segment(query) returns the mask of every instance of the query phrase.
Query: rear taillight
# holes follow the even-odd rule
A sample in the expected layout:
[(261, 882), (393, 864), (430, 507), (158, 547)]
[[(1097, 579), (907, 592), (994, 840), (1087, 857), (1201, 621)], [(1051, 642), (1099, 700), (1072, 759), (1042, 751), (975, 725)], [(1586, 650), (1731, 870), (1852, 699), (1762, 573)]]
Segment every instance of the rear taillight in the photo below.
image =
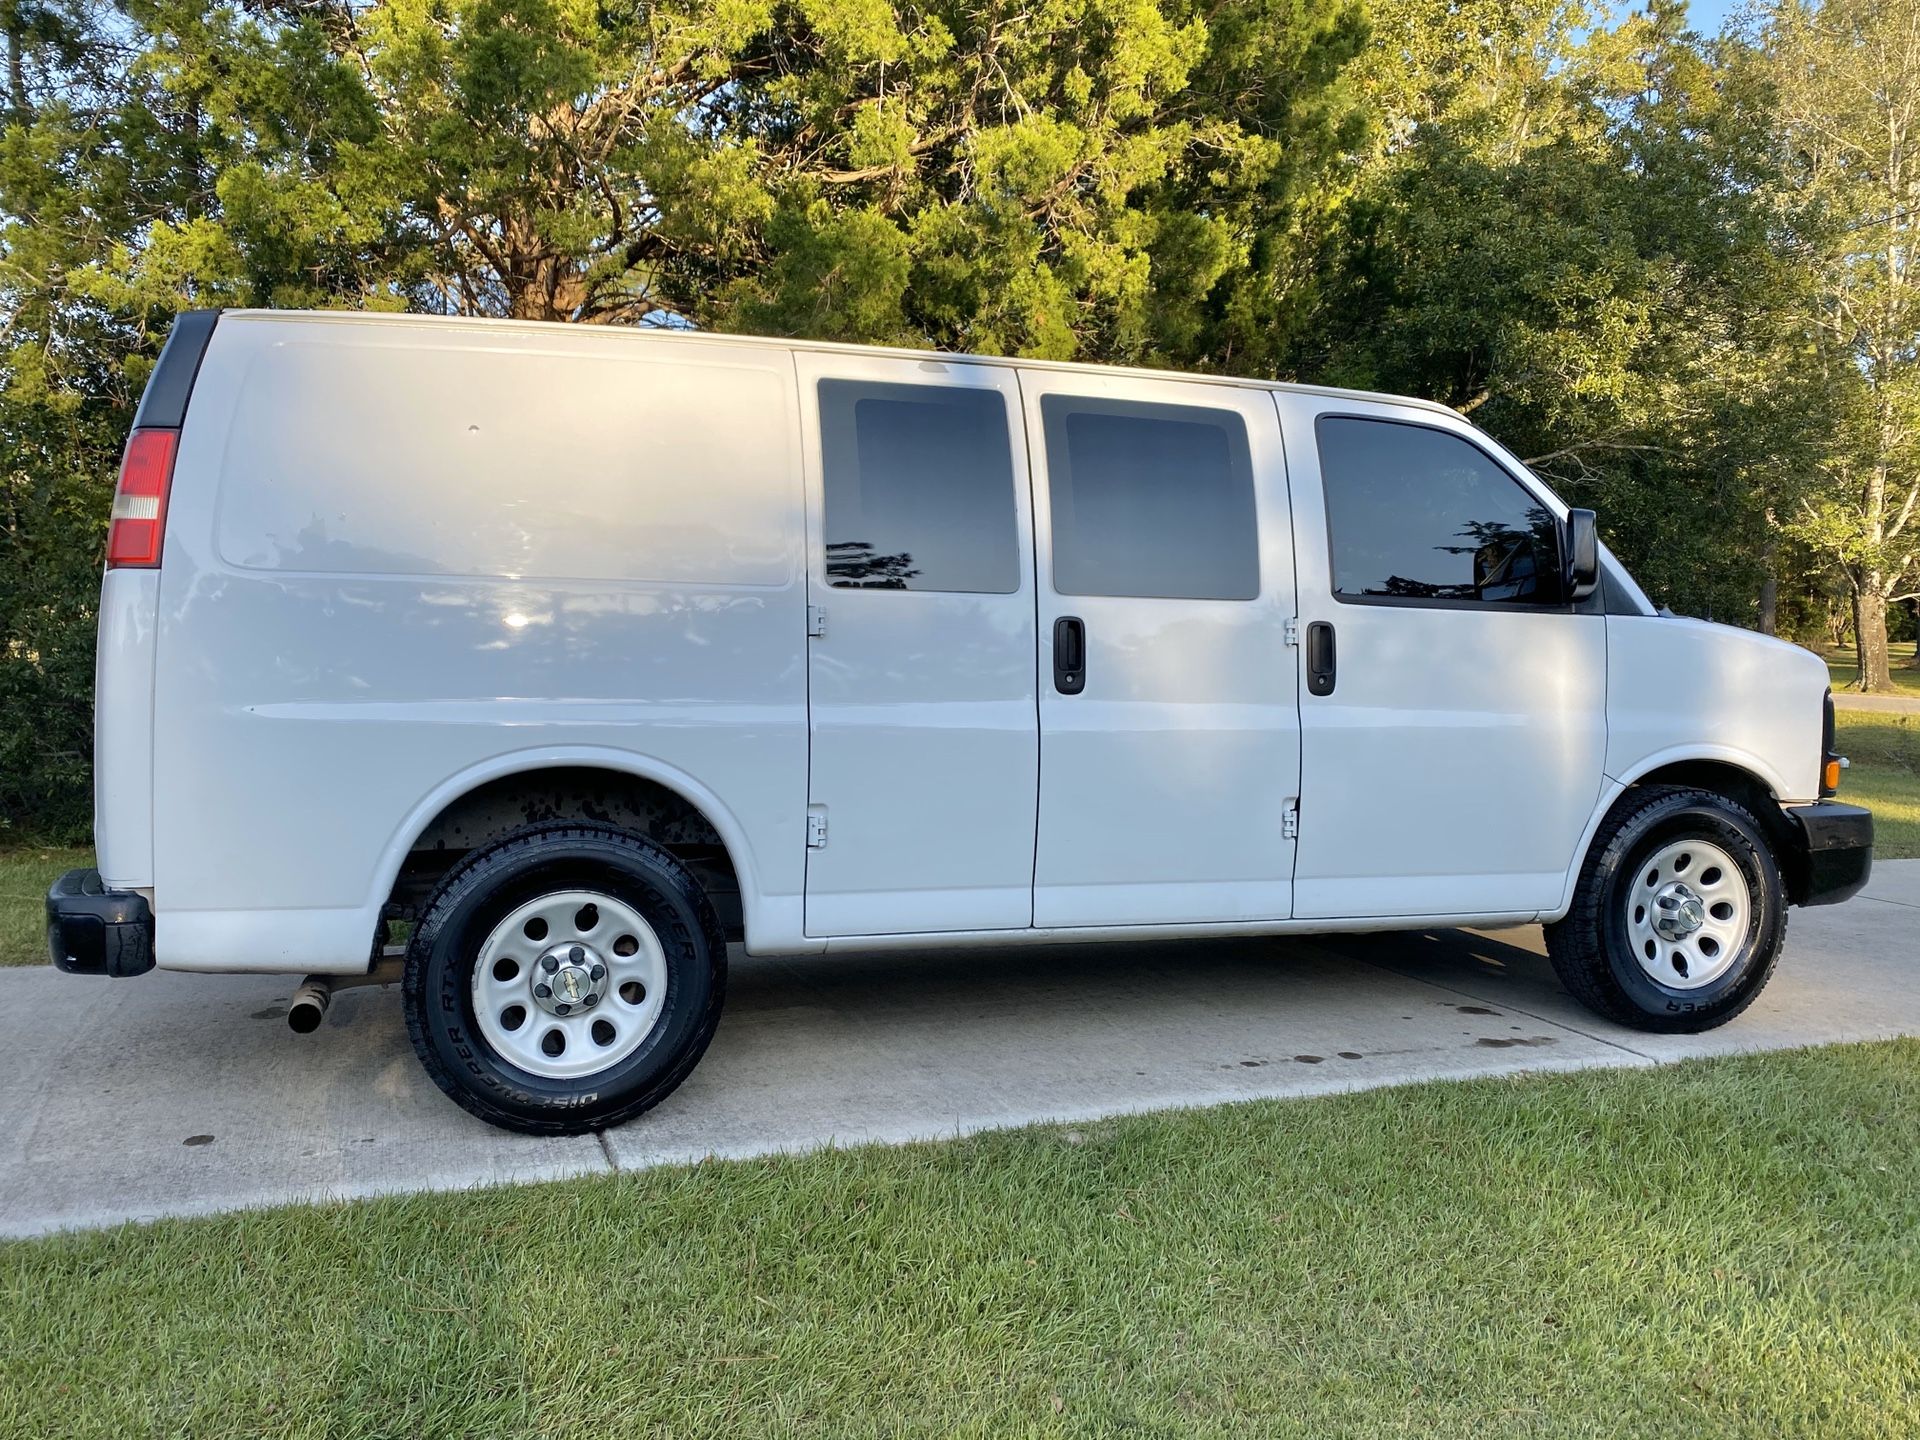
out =
[(136, 429), (131, 433), (124, 452), (112, 510), (108, 536), (107, 567), (156, 567), (160, 562), (168, 495), (179, 432), (169, 429)]

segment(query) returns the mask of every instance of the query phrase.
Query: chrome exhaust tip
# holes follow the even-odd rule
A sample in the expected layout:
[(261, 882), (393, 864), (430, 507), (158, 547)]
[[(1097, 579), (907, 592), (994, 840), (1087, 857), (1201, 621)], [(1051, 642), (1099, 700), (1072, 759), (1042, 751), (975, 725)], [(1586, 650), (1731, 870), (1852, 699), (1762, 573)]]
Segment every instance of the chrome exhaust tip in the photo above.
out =
[(292, 1031), (302, 1034), (311, 1033), (317, 1029), (326, 1015), (334, 989), (331, 979), (325, 976), (308, 976), (295, 991), (287, 1011), (287, 1021)]

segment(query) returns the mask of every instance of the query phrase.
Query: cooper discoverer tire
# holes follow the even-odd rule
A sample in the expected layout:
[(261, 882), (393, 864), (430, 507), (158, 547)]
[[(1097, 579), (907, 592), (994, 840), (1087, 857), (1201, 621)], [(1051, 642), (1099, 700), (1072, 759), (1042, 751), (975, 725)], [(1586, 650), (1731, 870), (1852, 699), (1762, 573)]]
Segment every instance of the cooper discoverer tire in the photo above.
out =
[(410, 940), (402, 983), (409, 1036), (430, 1078), (463, 1108), (494, 1125), (536, 1135), (576, 1134), (621, 1124), (659, 1103), (688, 1076), (717, 1027), (726, 985), (726, 944), (715, 912), (691, 874), (670, 852), (642, 837), (609, 825), (581, 822), (531, 825), (471, 854), (445, 876)]
[(1772, 973), (1787, 931), (1786, 896), (1778, 866), (1755, 817), (1735, 801), (1704, 790), (1669, 785), (1630, 789), (1603, 822), (1582, 867), (1567, 917), (1546, 927), (1547, 952), (1562, 983), (1580, 1002), (1609, 1020), (1647, 1032), (1688, 1033), (1712, 1029), (1736, 1017), (1754, 1001)]

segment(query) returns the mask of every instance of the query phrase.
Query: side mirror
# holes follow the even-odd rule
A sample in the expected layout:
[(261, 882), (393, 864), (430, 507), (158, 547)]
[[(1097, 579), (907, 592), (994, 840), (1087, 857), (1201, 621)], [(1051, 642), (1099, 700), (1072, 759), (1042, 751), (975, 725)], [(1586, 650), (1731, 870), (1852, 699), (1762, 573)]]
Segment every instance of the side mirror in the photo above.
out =
[(1565, 530), (1564, 569), (1565, 592), (1569, 601), (1578, 602), (1589, 597), (1597, 587), (1599, 578), (1597, 525), (1595, 512), (1589, 509), (1571, 509), (1568, 513)]

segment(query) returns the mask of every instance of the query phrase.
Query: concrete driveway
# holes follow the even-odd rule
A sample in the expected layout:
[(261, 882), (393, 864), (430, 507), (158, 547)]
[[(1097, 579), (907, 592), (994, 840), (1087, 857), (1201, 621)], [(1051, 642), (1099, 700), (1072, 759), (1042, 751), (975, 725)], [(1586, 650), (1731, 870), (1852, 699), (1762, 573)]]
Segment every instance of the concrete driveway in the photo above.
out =
[(155, 975), (119, 982), (65, 978), (49, 969), (0, 971), (0, 1087), (10, 1122), (0, 1136), (0, 1236), (246, 1206), (538, 1179), (837, 1144), (938, 1138), (996, 1126), (1467, 1076), (1656, 1063), (1688, 1056), (1920, 1033), (1920, 861), (1882, 863), (1867, 894), (1844, 906), (1793, 912), (1787, 949), (1772, 985), (1740, 1021), (1700, 1037), (1652, 1037), (1605, 1024), (1574, 1005), (1552, 977), (1538, 929), (1246, 941), (1091, 945), (776, 961), (737, 957), (727, 1013), (711, 1050), (691, 1081), (650, 1116), (602, 1136), (542, 1141), (491, 1130), (445, 1100), (416, 1065), (393, 990), (344, 991), (319, 1033), (295, 1037), (284, 1024), (288, 978)]
[(1920, 715), (1920, 700), (1907, 696), (1879, 694), (1862, 694), (1850, 691), (1835, 691), (1834, 698), (1836, 709), (1842, 711), (1852, 710), (1909, 715)]

